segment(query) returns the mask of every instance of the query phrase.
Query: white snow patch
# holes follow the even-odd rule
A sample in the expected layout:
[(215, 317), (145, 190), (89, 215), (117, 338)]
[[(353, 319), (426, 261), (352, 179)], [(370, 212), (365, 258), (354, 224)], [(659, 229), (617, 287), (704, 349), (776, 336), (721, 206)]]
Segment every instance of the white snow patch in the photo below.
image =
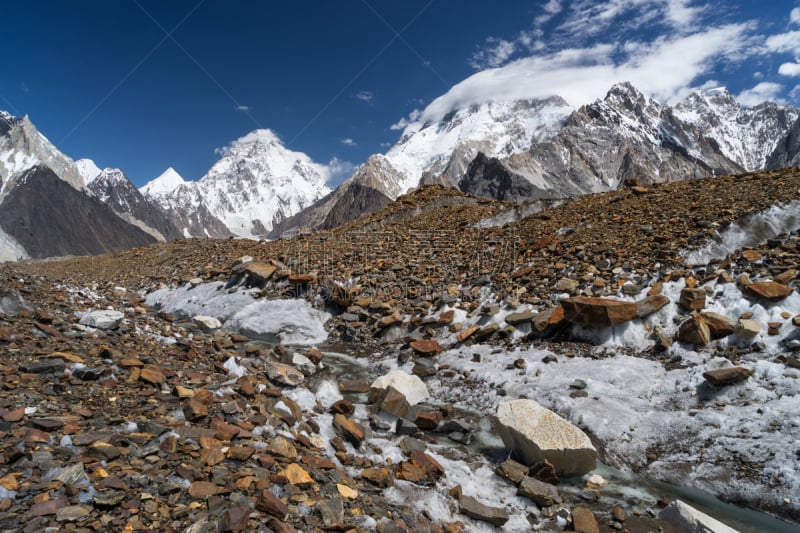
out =
[(226, 360), (223, 366), (227, 371), (229, 376), (235, 378), (239, 378), (247, 374), (248, 372), (247, 368), (241, 365), (237, 362), (235, 357), (231, 357)]
[(800, 227), (800, 200), (795, 200), (786, 204), (773, 206), (763, 212), (750, 216), (744, 221), (733, 225), (721, 233), (718, 241), (710, 243), (700, 250), (683, 252), (683, 257), (688, 265), (704, 265), (715, 259), (723, 259), (732, 253), (743, 248), (777, 236), (786, 233), (797, 231)]
[(327, 409), (328, 409), (336, 402), (344, 398), (343, 397), (336, 382), (327, 380), (322, 382), (317, 386), (316, 396), (320, 403)]
[[(800, 416), (795, 408), (800, 391), (800, 373), (781, 364), (759, 359), (760, 354), (742, 355), (743, 365), (753, 370), (753, 377), (741, 383), (717, 389), (707, 384), (701, 374), (707, 370), (730, 366), (729, 360), (673, 346), (670, 353), (681, 357), (688, 368), (667, 371), (660, 362), (603, 351), (608, 357), (598, 359), (557, 355), (558, 362), (547, 364), (541, 360), (552, 352), (533, 348), (495, 353), (493, 347), (477, 345), (468, 349), (450, 350), (440, 356), (439, 363), (449, 365), (458, 372), (468, 371), (471, 379), (483, 386), (453, 388), (450, 383), (432, 379), (427, 383), (435, 397), (461, 405), (477, 406), (485, 413), (493, 413), (498, 402), (508, 398), (527, 396), (552, 409), (589, 433), (605, 453), (604, 461), (623, 470), (635, 468), (649, 476), (677, 484), (693, 486), (719, 495), (784, 506), (783, 498), (789, 498), (796, 510), (800, 505), (794, 497), (800, 490), (800, 460), (796, 455), (796, 443), (800, 437)], [(733, 456), (761, 463), (776, 482), (775, 487), (744, 478), (731, 479), (730, 465)], [(570, 397), (571, 386), (576, 378), (585, 381), (587, 397)], [(659, 459), (647, 466), (646, 451), (659, 448)], [(512, 362), (521, 358), (527, 363), (524, 369), (515, 369)], [(480, 354), (482, 362), (473, 361), (472, 353)], [(503, 397), (494, 391), (504, 389)]]
[(86, 158), (75, 161), (75, 166), (78, 172), (83, 179), (85, 184), (87, 185), (100, 175), (102, 171), (91, 159)]
[(180, 318), (188, 318), (199, 315), (205, 315), (212, 316), (224, 322), (229, 319), (240, 310), (254, 302), (254, 290), (238, 290), (232, 293), (224, 289), (225, 284), (221, 282), (212, 282), (194, 286), (187, 284), (178, 288), (166, 288), (155, 291), (146, 296), (146, 305), (158, 307), (165, 312), (171, 313)]
[(23, 246), (11, 236), (6, 233), (0, 227), (0, 262), (12, 261), (13, 262), (30, 258)]
[(245, 307), (236, 313), (225, 322), (225, 327), (231, 330), (238, 331), (247, 336), (292, 345), (313, 345), (322, 343), (328, 338), (324, 326), (325, 322), (331, 317), (329, 313), (315, 309), (307, 302), (303, 300), (279, 300), (260, 300)]

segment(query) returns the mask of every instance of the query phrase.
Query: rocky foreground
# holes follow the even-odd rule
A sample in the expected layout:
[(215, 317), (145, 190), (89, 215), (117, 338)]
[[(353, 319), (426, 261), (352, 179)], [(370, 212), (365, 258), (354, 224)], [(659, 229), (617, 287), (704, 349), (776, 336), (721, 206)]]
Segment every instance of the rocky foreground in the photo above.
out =
[[(779, 228), (769, 240), (746, 243), (728, 236), (737, 223), (756, 232), (753, 215), (800, 199), (800, 169), (787, 170), (632, 188), (562, 203), (522, 206), (483, 200), (439, 187), (426, 187), (344, 228), (267, 243), (239, 240), (179, 240), (105, 256), (2, 266), (0, 301), (0, 524), (4, 531), (66, 530), (253, 531), (471, 531), (476, 530), (681, 531), (692, 511), (656, 498), (610, 496), (616, 490), (594, 472), (595, 460), (676, 483), (686, 482), (742, 504), (800, 521), (798, 450), (792, 449), (800, 424), (792, 408), (800, 364), (793, 350), (800, 348), (800, 306), (795, 288), (800, 236)], [(629, 382), (631, 411), (608, 404), (634, 427), (622, 428), (592, 415), (615, 395), (624, 398), (627, 387), (593, 371), (608, 363), (643, 369), (642, 379), (676, 381), (660, 405), (656, 388), (641, 412), (688, 424), (673, 436), (645, 430), (660, 422), (636, 412), (635, 383)], [(250, 322), (236, 312), (275, 298), (291, 302), (280, 317), (257, 314)], [(739, 413), (753, 413), (746, 426), (728, 427)]]

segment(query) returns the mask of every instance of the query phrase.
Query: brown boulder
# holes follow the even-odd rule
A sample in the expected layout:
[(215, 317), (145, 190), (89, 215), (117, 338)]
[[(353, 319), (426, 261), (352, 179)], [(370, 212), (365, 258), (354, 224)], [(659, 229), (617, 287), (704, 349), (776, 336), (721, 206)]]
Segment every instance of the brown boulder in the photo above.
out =
[(736, 329), (737, 321), (726, 316), (712, 312), (704, 312), (700, 314), (709, 328), (711, 339), (720, 339), (733, 334)]
[(440, 354), (443, 348), (437, 340), (419, 340), (411, 343), (410, 346), (414, 352), (423, 356), (430, 357)]
[(746, 368), (734, 366), (732, 367), (707, 371), (703, 373), (704, 379), (709, 383), (715, 386), (723, 386), (737, 383), (745, 380), (752, 375), (752, 371)]
[(348, 441), (356, 447), (359, 447), (365, 437), (365, 432), (363, 427), (359, 424), (341, 414), (335, 414), (333, 423), (336, 433)]
[(669, 298), (660, 294), (654, 294), (648, 296), (643, 299), (636, 302), (637, 308), (636, 318), (642, 318), (656, 312), (671, 302)]
[(533, 319), (532, 326), (534, 331), (541, 334), (545, 334), (550, 327), (556, 328), (565, 324), (566, 323), (564, 310), (562, 306), (556, 306), (536, 315)]
[(599, 533), (599, 526), (595, 517), (591, 510), (588, 508), (579, 506), (572, 509), (573, 525), (574, 532), (583, 533)]
[(676, 334), (676, 338), (678, 341), (696, 345), (697, 346), (706, 346), (711, 340), (711, 333), (709, 327), (701, 316), (694, 316), (681, 323)]
[(394, 479), (389, 469), (385, 468), (367, 468), (362, 470), (360, 477), (379, 487), (384, 488), (394, 485)]
[(680, 294), (679, 303), (682, 307), (688, 310), (699, 310), (705, 308), (706, 302), (706, 292), (702, 289), (687, 287), (682, 289)]
[(589, 327), (601, 328), (613, 326), (631, 320), (637, 316), (638, 308), (637, 303), (596, 297), (578, 297), (566, 299), (561, 301), (565, 319), (571, 323)]
[(244, 269), (245, 273), (254, 281), (258, 283), (263, 283), (269, 280), (277, 269), (278, 268), (273, 265), (261, 262), (250, 262)]
[(775, 302), (780, 301), (790, 295), (793, 291), (791, 287), (772, 281), (762, 281), (758, 282), (754, 282), (744, 287), (743, 292), (745, 296), (755, 299), (765, 300), (771, 302)]
[(282, 520), (288, 513), (288, 506), (275, 496), (267, 489), (263, 489), (259, 494), (255, 505), (256, 509), (271, 515)]

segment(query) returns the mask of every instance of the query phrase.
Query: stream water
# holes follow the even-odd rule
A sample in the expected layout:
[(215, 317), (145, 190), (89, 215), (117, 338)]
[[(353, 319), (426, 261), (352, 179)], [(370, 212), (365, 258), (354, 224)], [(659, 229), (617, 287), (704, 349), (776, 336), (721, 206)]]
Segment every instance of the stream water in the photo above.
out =
[[(618, 505), (631, 512), (646, 512), (650, 509), (657, 510), (657, 501), (681, 499), (699, 510), (743, 533), (798, 533), (800, 525), (789, 523), (763, 512), (725, 502), (711, 494), (691, 487), (681, 487), (646, 478), (600, 463), (594, 472), (610, 482), (600, 490), (601, 500), (607, 506)], [(508, 453), (502, 442), (491, 418), (476, 410), (456, 410), (456, 415), (468, 419), (475, 429), (472, 442), (467, 446), (471, 453), (484, 458), (487, 463), (497, 464), (505, 459)], [(381, 372), (378, 367), (367, 360), (343, 353), (341, 346), (320, 347), (326, 356), (324, 362), (328, 367), (328, 372), (340, 379), (373, 381)], [(583, 484), (583, 478), (564, 479), (558, 490), (579, 502)], [(457, 445), (443, 436), (435, 436), (434, 440), (442, 446)], [(350, 399), (365, 401), (363, 397)]]

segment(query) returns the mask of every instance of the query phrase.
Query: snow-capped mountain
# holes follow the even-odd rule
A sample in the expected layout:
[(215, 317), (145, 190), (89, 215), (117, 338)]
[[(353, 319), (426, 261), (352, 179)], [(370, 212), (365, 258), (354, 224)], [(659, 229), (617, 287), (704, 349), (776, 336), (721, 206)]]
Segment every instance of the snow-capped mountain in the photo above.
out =
[(160, 175), (143, 186), (140, 190), (145, 196), (156, 197), (167, 195), (182, 185), (187, 183), (177, 171), (170, 167)]
[[(116, 214), (129, 223), (134, 225), (160, 241), (169, 240), (182, 237), (179, 231), (170, 221), (163, 210), (154, 202), (143, 195), (130, 181), (120, 169), (112, 168), (106, 168), (87, 181), (86, 189), (105, 204), (112, 208)], [(89, 175), (94, 174), (93, 169)]]
[(329, 229), (340, 225), (359, 216), (373, 212), (393, 201), (392, 192), (398, 190), (405, 178), (389, 161), (386, 157), (376, 153), (357, 169), (355, 173), (334, 191), (307, 208), (275, 225), (268, 237), (277, 238), (288, 232), (302, 228)]
[(611, 88), (605, 98), (582, 107), (572, 113), (556, 136), (544, 143), (533, 144), (529, 151), (499, 160), (506, 170), (529, 181), (535, 188), (533, 196), (569, 196), (618, 188), (627, 181), (664, 182), (765, 168), (767, 158), (790, 128), (798, 115), (797, 108), (766, 103), (751, 109), (740, 107), (727, 92), (717, 90), (709, 94), (696, 92), (674, 107), (661, 104), (643, 94), (628, 83), (620, 83)]
[(775, 169), (800, 165), (800, 118), (798, 118), (793, 125), (791, 129), (783, 139), (779, 142), (774, 151), (767, 160), (766, 168)]
[(685, 123), (694, 125), (704, 137), (715, 140), (725, 156), (747, 170), (765, 169), (768, 157), (775, 151), (781, 137), (775, 134), (781, 131), (785, 133), (800, 116), (798, 109), (790, 106), (779, 106), (771, 102), (765, 102), (751, 108), (740, 106), (724, 87), (707, 91), (696, 91), (674, 107), (674, 114)]
[(5, 111), (0, 111), (0, 203), (14, 187), (18, 178), (28, 170), (40, 164), (52, 169), (55, 174), (74, 188), (79, 190), (83, 188), (84, 180), (78, 168), (72, 160), (61, 152), (43, 135), (36, 128), (26, 115), (22, 119), (12, 116)]
[(149, 205), (121, 172), (115, 169), (100, 170), (91, 160), (83, 159), (76, 162), (57, 149), (32, 123), (27, 116), (21, 119), (0, 110), (0, 259), (7, 260), (70, 254), (95, 254), (154, 242), (158, 238), (173, 238), (177, 233), (174, 228), (170, 229), (165, 216), (153, 205)]
[(85, 158), (75, 161), (78, 172), (81, 176), (85, 185), (89, 184), (102, 173), (102, 169), (97, 166), (93, 160)]
[[(774, 167), (780, 163), (800, 163), (800, 125), (798, 108), (767, 103), (750, 108), (740, 106), (725, 89), (695, 92), (673, 107), (657, 102), (626, 82), (614, 85), (603, 99), (575, 108), (558, 96), (542, 99), (476, 103), (441, 114), (443, 96), (407, 123), (399, 141), (383, 156), (374, 155), (332, 195), (277, 227), (277, 231), (303, 227), (322, 228), (349, 220), (383, 204), (381, 197), (392, 199), (424, 183), (442, 183), (477, 195), (515, 201), (537, 198), (572, 196), (615, 189), (629, 182), (652, 183)], [(342, 208), (348, 205), (364, 205), (366, 195), (375, 200), (364, 210)], [(787, 137), (794, 126), (795, 137)], [(336, 207), (338, 215), (328, 216)], [(781, 156), (772, 154), (782, 148)]]
[(574, 109), (558, 96), (540, 100), (520, 100), (509, 102), (490, 102), (452, 111), (436, 122), (412, 123), (406, 126), (400, 139), (385, 155), (386, 159), (404, 178), (398, 183), (392, 183), (384, 188), (386, 193), (393, 199), (424, 182), (457, 183), (469, 164), (480, 152), (489, 157), (506, 157), (526, 151), (532, 144), (545, 141), (557, 133), (564, 121)]
[[(259, 238), (268, 234), (276, 223), (308, 207), (331, 191), (326, 184), (328, 169), (314, 162), (306, 154), (288, 150), (271, 130), (263, 129), (254, 131), (238, 139), (224, 149), (220, 160), (197, 182), (185, 182), (174, 174), (166, 173), (143, 187), (141, 191), (171, 214), (185, 236), (226, 236), (232, 234), (240, 237)], [(214, 219), (223, 225), (214, 224)]]
[[(740, 164), (727, 158), (714, 140), (709, 138), (694, 124), (684, 122), (676, 116), (671, 107), (663, 105), (641, 93), (629, 83), (620, 83), (611, 88), (605, 98), (581, 107), (573, 112), (556, 135), (546, 142), (533, 144), (528, 151), (496, 160), (494, 164), (478, 169), (490, 168), (492, 172), (509, 173), (521, 188), (527, 180), (530, 197), (564, 197), (615, 189), (631, 181), (647, 183), (671, 181), (746, 170)], [(491, 176), (473, 176), (468, 172), (459, 185), (463, 190), (477, 194), (485, 194), (481, 187)]]

